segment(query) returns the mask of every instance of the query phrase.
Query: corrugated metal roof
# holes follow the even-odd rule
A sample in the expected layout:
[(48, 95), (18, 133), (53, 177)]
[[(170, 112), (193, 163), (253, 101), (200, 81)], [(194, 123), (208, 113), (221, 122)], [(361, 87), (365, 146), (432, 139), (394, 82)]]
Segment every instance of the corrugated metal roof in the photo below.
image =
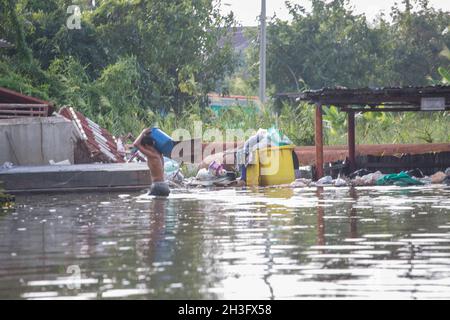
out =
[(93, 162), (116, 163), (120, 163), (125, 162), (122, 155), (118, 152), (116, 139), (106, 129), (102, 128), (96, 123), (86, 117), (81, 113), (76, 111), (70, 107), (64, 107), (58, 112), (63, 116), (72, 121), (77, 129), (80, 136), (90, 153), (90, 156)]
[[(327, 105), (334, 105), (342, 108), (346, 108), (350, 105), (367, 106), (378, 106), (380, 105), (398, 107), (403, 107), (406, 111), (410, 109), (412, 111), (421, 110), (417, 107), (421, 106), (422, 98), (432, 98), (437, 97), (444, 98), (447, 109), (450, 109), (450, 86), (437, 85), (439, 86), (412, 87), (396, 87), (374, 88), (359, 88), (355, 89), (343, 88), (325, 88), (318, 90), (312, 90), (299, 93), (280, 93), (276, 97), (294, 99)], [(392, 110), (388, 108), (386, 111)]]

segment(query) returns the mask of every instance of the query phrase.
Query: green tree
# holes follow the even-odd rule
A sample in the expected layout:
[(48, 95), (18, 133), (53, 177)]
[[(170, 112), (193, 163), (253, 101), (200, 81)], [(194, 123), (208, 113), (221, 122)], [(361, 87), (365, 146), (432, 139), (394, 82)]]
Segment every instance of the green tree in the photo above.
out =
[(32, 62), (32, 55), (30, 50), (26, 42), (24, 29), (23, 24), (19, 15), (16, 1), (12, 0), (0, 0), (0, 8), (2, 25), (0, 28), (1, 34), (5, 34), (10, 36), (14, 40), (18, 55), (21, 61), (28, 64)]
[(200, 95), (204, 95), (215, 88), (216, 83), (233, 70), (233, 53), (229, 42), (225, 41), (223, 46), (219, 46), (219, 40), (226, 38), (234, 23), (232, 16), (223, 17), (219, 14), (218, 1), (204, 0), (176, 0), (168, 2), (162, 0), (138, 1), (106, 0), (90, 15), (89, 19), (95, 27), (104, 47), (108, 47), (108, 54), (110, 58), (131, 54), (136, 57), (141, 80), (139, 90), (144, 102), (167, 110), (172, 109), (178, 114), (182, 111), (185, 105)]
[(428, 7), (428, 0), (418, 0), (416, 1), (404, 0), (405, 10), (401, 10), (395, 6), (391, 14), (393, 20), (389, 35), (392, 48), (386, 58), (387, 64), (393, 72), (392, 78), (388, 84), (401, 86), (410, 85), (427, 85), (427, 77), (436, 78), (438, 75), (438, 68), (445, 62), (445, 58), (440, 55), (443, 48), (450, 46), (450, 34), (442, 32), (450, 25), (450, 13)]
[[(292, 18), (291, 22), (283, 21), (275, 17), (268, 26), (268, 82), (273, 92), (300, 91), (306, 88), (318, 89), (324, 87), (343, 86), (348, 87), (426, 85), (429, 77), (436, 78), (438, 67), (443, 65), (445, 59), (439, 54), (444, 46), (450, 47), (450, 33), (443, 32), (450, 22), (450, 13), (430, 8), (426, 0), (404, 1), (406, 8), (402, 10), (400, 5), (395, 5), (391, 12), (392, 21), (387, 20), (382, 14), (374, 21), (369, 22), (364, 15), (356, 14), (352, 11), (348, 0), (336, 0), (330, 1), (312, 0), (312, 9), (309, 13), (300, 5), (286, 2)], [(258, 62), (258, 47), (252, 47), (251, 61)], [(251, 70), (257, 80), (256, 69)]]

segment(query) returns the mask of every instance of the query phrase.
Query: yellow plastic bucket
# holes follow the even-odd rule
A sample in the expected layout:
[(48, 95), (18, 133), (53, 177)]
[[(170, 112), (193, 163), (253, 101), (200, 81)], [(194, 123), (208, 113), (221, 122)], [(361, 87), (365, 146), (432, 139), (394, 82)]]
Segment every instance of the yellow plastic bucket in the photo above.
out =
[(246, 170), (246, 181), (247, 185), (256, 185), (265, 186), (285, 184), (292, 183), (295, 179), (295, 174), (292, 153), (295, 147), (292, 144), (287, 146), (265, 148), (255, 151), (253, 155), (253, 164), (248, 165)]

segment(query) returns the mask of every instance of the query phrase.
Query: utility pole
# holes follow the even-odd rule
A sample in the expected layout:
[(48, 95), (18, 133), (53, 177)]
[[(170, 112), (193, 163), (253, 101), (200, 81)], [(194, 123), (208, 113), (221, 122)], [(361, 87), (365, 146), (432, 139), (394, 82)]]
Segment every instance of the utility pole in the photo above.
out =
[(259, 97), (261, 102), (264, 103), (266, 102), (266, 0), (261, 0), (261, 5), (260, 28), (260, 64), (259, 87)]

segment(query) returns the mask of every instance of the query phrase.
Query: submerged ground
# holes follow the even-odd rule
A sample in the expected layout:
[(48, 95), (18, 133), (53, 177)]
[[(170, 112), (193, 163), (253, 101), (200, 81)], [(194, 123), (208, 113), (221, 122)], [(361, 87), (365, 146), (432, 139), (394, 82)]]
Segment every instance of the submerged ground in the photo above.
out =
[(98, 193), (24, 196), (17, 199), (17, 209), (0, 214), (0, 298), (50, 299), (63, 298), (95, 299), (100, 298), (194, 299), (221, 298), (225, 299), (372, 298), (450, 298), (450, 187), (377, 187), (373, 188), (337, 188), (230, 190), (176, 190), (167, 200), (135, 198), (140, 194)]

